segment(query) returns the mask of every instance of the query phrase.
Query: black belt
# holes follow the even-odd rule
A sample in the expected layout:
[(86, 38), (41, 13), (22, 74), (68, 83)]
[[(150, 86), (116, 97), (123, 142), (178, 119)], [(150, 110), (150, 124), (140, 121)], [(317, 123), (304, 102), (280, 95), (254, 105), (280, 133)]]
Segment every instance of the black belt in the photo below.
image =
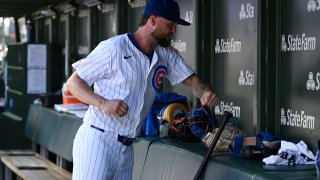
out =
[[(122, 143), (122, 144), (126, 146), (130, 146), (132, 143), (136, 141), (136, 140), (135, 138), (131, 138), (123, 136), (122, 136), (118, 134), (117, 140)], [(91, 127), (102, 132), (105, 132), (105, 130), (95, 126), (94, 125), (90, 125)]]

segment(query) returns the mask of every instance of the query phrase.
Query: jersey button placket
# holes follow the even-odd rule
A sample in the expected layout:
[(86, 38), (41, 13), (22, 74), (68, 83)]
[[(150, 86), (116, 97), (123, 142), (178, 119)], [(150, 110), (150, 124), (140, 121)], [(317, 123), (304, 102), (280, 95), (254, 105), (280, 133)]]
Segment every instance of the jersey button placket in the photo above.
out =
[[(144, 104), (146, 91), (149, 81), (149, 75), (148, 73), (150, 72), (149, 69), (150, 68), (149, 65), (150, 64), (147, 58), (145, 58), (146, 63), (144, 63), (145, 65), (145, 69), (142, 69), (143, 72), (141, 72), (145, 75), (141, 76), (145, 78), (144, 79), (142, 83), (141, 81), (141, 89), (143, 90), (142, 93), (143, 97), (142, 95), (142, 101), (141, 99), (142, 103), (141, 101), (140, 106), (139, 110), (140, 108), (139, 116), (141, 119), (141, 113), (144, 107), (143, 104)], [(138, 128), (139, 124), (141, 124), (140, 120), (136, 122), (135, 127)]]

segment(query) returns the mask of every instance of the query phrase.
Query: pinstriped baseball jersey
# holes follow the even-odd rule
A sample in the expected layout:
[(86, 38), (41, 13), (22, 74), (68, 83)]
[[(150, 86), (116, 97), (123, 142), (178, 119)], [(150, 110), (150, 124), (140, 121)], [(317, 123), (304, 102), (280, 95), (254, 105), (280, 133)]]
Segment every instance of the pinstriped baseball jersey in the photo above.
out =
[(159, 46), (155, 48), (151, 63), (147, 56), (136, 47), (130, 40), (127, 34), (123, 34), (101, 42), (87, 57), (78, 61), (72, 65), (80, 77), (90, 86), (94, 83), (94, 92), (107, 99), (118, 99), (122, 100), (128, 105), (129, 109), (127, 114), (120, 118), (105, 113), (96, 107), (90, 106), (84, 117), (84, 122), (114, 133), (129, 137), (136, 137), (139, 133), (144, 120), (154, 100), (157, 91), (162, 83), (162, 78), (166, 78), (174, 85), (181, 82), (194, 73), (193, 71), (186, 63), (180, 55), (179, 52), (172, 47), (164, 48)]

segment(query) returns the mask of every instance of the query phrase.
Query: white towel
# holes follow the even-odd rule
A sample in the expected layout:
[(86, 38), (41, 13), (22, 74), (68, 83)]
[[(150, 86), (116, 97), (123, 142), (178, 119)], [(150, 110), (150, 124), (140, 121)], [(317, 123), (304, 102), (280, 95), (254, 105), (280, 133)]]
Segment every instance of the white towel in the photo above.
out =
[(291, 142), (283, 141), (281, 141), (281, 146), (278, 152), (278, 155), (272, 155), (268, 157), (263, 159), (263, 162), (268, 165), (287, 165), (308, 164), (315, 164), (315, 155), (310, 151), (305, 143), (301, 140), (299, 143), (295, 144)]

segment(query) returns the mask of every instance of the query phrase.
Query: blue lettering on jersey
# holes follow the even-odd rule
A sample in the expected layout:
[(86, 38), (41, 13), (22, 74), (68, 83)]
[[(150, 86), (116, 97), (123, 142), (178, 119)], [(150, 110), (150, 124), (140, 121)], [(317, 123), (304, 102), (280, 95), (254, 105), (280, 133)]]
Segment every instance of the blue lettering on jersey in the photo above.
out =
[(163, 65), (161, 65), (157, 67), (154, 72), (152, 79), (152, 85), (154, 89), (154, 90), (158, 92), (161, 84), (162, 84), (163, 80), (163, 76), (167, 73), (167, 67)]

